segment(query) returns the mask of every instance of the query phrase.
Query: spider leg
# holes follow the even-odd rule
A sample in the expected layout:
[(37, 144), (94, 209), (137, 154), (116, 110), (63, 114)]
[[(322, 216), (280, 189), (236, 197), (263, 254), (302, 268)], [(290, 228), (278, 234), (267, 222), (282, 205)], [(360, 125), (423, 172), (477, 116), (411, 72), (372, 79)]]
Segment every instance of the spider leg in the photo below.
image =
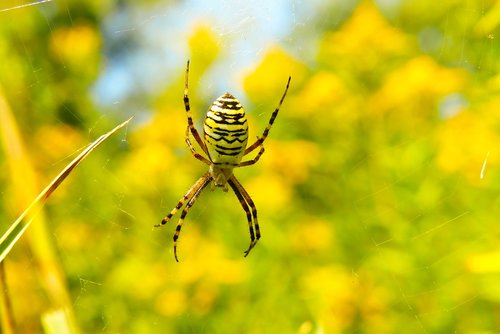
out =
[(175, 261), (179, 262), (177, 255), (177, 241), (179, 237), (184, 220), (189, 210), (194, 204), (204, 188), (205, 188), (212, 179), (210, 173), (206, 173), (198, 182), (197, 187), (194, 191), (194, 193), (191, 198), (182, 211), (181, 216), (176, 227), (175, 233), (173, 237), (174, 245), (173, 244), (174, 252)]
[(251, 243), (254, 243), (255, 237), (254, 229), (253, 227), (252, 216), (249, 208), (247, 204), (245, 199), (236, 185), (232, 179), (231, 177), (228, 181), (228, 182), (238, 199), (240, 203), (246, 214), (249, 228)]
[(280, 100), (278, 107), (276, 108), (272, 114), (269, 122), (263, 133), (262, 137), (258, 138), (256, 142), (255, 141), (254, 143), (245, 149), (244, 155), (247, 155), (258, 147), (262, 145), (262, 144), (266, 138), (276, 118), (280, 108), (284, 100), (288, 90), (291, 79), (291, 77), (289, 77), (287, 83), (284, 93)]
[(208, 155), (208, 151), (200, 135), (194, 125), (190, 109), (190, 104), (188, 94), (188, 86), (189, 64), (189, 59), (187, 62), (185, 77), (185, 80), (184, 97), (183, 97), (185, 109), (187, 114), (188, 120), (188, 127), (189, 129), (196, 141), (205, 153)]
[(260, 157), (261, 157), (265, 150), (265, 149), (262, 143), (261, 143), (259, 152), (257, 154), (253, 159), (246, 161), (240, 162), (237, 167), (242, 167), (252, 165), (259, 161)]
[[(250, 235), (251, 242), (248, 248), (244, 253), (245, 258), (254, 246), (255, 246), (261, 235), (257, 217), (257, 210), (253, 201), (247, 192), (233, 174), (229, 179), (228, 182), (231, 187), (239, 200), (241, 205), (245, 211), (247, 215), (247, 219), (249, 227)], [(253, 222), (251, 221), (253, 216)], [(255, 227), (255, 233), (253, 232)], [(251, 216), (250, 213), (250, 208), (251, 210)]]
[(206, 173), (194, 183), (194, 184), (179, 201), (177, 204), (171, 211), (168, 215), (164, 217), (160, 224), (157, 224), (153, 226), (155, 227), (159, 227), (167, 223), (177, 212), (184, 204), (186, 200), (190, 199), (195, 193), (203, 184), (206, 180), (210, 176), (209, 173)]
[(196, 151), (189, 138), (189, 125), (186, 130), (186, 136), (185, 141), (189, 148), (193, 156), (197, 159), (203, 162), (208, 165), (209, 165), (211, 164), (210, 160), (209, 160), (197, 152)]

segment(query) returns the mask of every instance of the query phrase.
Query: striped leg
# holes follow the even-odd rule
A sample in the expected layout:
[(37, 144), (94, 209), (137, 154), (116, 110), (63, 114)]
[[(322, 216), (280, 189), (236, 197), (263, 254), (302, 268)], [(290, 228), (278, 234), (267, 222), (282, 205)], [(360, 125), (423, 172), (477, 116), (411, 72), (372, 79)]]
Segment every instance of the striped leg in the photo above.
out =
[[(257, 217), (257, 211), (254, 202), (238, 180), (236, 178), (233, 174), (228, 181), (231, 187), (234, 191), (247, 215), (247, 219), (249, 224), (250, 235), (251, 241), (248, 249), (244, 253), (245, 258), (254, 246), (255, 246), (261, 235)], [(250, 217), (249, 206), (252, 212), (253, 220), (253, 225), (252, 220)], [(253, 226), (255, 227), (255, 236), (254, 234), (254, 230)]]
[(258, 147), (262, 145), (268, 134), (276, 118), (280, 108), (284, 100), (288, 90), (291, 79), (289, 76), (288, 80), (284, 93), (280, 100), (278, 107), (276, 108), (272, 114), (269, 122), (266, 128), (263, 133), (262, 137), (258, 138), (256, 142), (255, 141), (254, 143), (245, 149), (244, 155), (248, 154), (254, 150)]
[(167, 223), (176, 213), (180, 208), (184, 205), (185, 201), (192, 197), (195, 193), (203, 184), (208, 179), (210, 179), (210, 173), (206, 173), (199, 179), (194, 184), (179, 201), (172, 211), (165, 217), (163, 219), (160, 224), (154, 225), (155, 227), (159, 227)]
[(256, 163), (260, 158), (264, 152), (265, 150), (264, 146), (261, 143), (261, 147), (259, 151), (255, 157), (255, 158), (252, 159), (247, 161), (242, 161), (244, 162), (239, 163), (237, 167), (242, 167), (252, 165)]
[(251, 242), (251, 244), (254, 243), (255, 237), (254, 229), (253, 225), (251, 212), (244, 198), (236, 184), (235, 185), (233, 178), (235, 177), (233, 177), (228, 180), (228, 182), (238, 199), (240, 203), (246, 214), (247, 218), (250, 236)]
[(184, 220), (189, 210), (194, 204), (204, 188), (209, 184), (212, 178), (208, 172), (201, 180), (202, 181), (185, 207), (182, 212), (173, 237), (174, 245), (173, 244), (174, 252), (174, 256), (176, 261), (178, 262), (177, 251), (177, 241), (179, 237)]
[(188, 127), (194, 137), (196, 141), (205, 153), (208, 154), (208, 152), (206, 146), (203, 141), (200, 135), (194, 125), (190, 109), (190, 104), (188, 94), (188, 86), (189, 64), (189, 59), (187, 62), (185, 78), (184, 100), (184, 104), (188, 119)]
[(211, 165), (211, 163), (208, 159), (201, 155), (197, 152), (196, 151), (189, 138), (189, 125), (186, 130), (186, 137), (185, 141), (189, 148), (193, 156), (197, 159), (203, 162), (208, 165)]

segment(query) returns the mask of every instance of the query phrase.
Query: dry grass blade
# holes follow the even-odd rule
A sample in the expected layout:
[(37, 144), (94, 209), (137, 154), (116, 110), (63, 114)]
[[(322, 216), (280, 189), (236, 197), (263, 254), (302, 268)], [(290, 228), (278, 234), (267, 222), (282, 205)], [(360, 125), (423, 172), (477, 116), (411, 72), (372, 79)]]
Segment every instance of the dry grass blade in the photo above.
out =
[[(0, 239), (0, 261), (3, 261), (17, 241), (23, 234), (30, 224), (34, 213), (36, 213), (44, 204), (47, 199), (81, 161), (87, 157), (96, 147), (117, 131), (129, 123), (132, 117), (102, 136), (101, 136), (91, 144), (83, 151), (69, 164), (63, 170), (37, 197), (9, 228)], [(29, 213), (31, 218), (27, 221), (25, 219)]]

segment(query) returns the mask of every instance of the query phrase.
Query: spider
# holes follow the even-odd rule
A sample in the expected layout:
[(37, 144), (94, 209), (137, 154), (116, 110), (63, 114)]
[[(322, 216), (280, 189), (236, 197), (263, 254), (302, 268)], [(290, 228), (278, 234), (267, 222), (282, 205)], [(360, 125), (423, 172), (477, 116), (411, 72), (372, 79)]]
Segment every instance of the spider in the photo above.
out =
[[(212, 189), (219, 187), (227, 193), (229, 185), (234, 192), (246, 214), (250, 235), (250, 245), (244, 253), (245, 258), (261, 237), (257, 216), (257, 210), (253, 201), (250, 196), (233, 174), (233, 168), (253, 165), (258, 161), (264, 152), (263, 144), (278, 113), (287, 93), (291, 79), (289, 76), (285, 89), (278, 106), (272, 114), (268, 124), (263, 133), (254, 143), (247, 147), (248, 135), (248, 126), (244, 110), (239, 101), (233, 95), (226, 93), (216, 99), (208, 109), (204, 123), (203, 140), (195, 127), (192, 119), (188, 94), (189, 60), (186, 66), (184, 96), (184, 103), (188, 122), (185, 141), (193, 156), (209, 166), (208, 172), (201, 176), (179, 201), (167, 216), (156, 227), (166, 224), (176, 213), (188, 201), (182, 212), (173, 237), (174, 258), (178, 263), (177, 250), (177, 243), (184, 220), (189, 211), (208, 184), (212, 182)], [(189, 135), (191, 133), (206, 157), (198, 153), (191, 142)], [(253, 159), (241, 161), (243, 157), (255, 151), (258, 147), (259, 151)]]

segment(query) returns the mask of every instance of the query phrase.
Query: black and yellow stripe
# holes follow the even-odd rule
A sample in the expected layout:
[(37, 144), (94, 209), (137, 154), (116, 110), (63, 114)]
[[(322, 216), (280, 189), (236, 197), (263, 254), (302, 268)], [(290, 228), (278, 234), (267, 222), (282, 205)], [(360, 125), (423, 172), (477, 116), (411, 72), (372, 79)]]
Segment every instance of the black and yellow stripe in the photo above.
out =
[(244, 153), (248, 139), (248, 126), (246, 116), (243, 108), (238, 100), (229, 93), (225, 93), (213, 102), (207, 113), (204, 124), (204, 139), (211, 162), (216, 165), (229, 166), (235, 167), (239, 164)]

